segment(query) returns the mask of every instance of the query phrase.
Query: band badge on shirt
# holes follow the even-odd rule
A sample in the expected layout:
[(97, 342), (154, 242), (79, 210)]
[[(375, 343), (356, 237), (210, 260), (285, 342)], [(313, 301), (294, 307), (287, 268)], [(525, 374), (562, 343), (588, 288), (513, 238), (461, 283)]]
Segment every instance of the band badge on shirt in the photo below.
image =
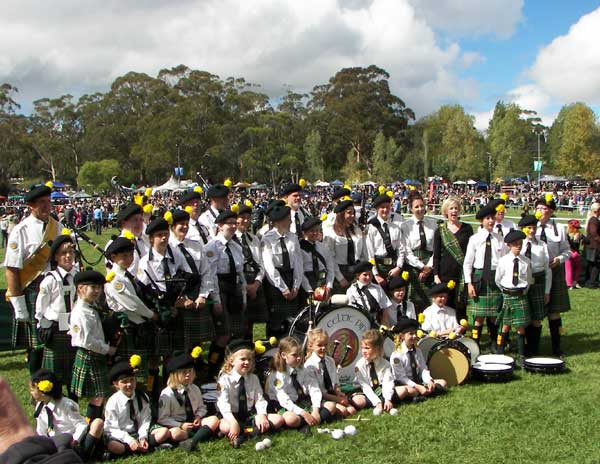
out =
[(80, 330), (79, 326), (78, 325), (74, 325), (72, 329), (74, 333), (78, 333)]
[(114, 288), (117, 292), (121, 292), (124, 288), (124, 287), (123, 283), (119, 282), (115, 282), (113, 286), (114, 286)]
[(209, 259), (210, 258), (214, 256), (214, 253), (211, 251), (207, 251), (206, 255)]
[(400, 359), (399, 358), (395, 358), (394, 360), (394, 364), (398, 364), (400, 363)]
[(283, 383), (281, 380), (282, 379), (277, 379), (274, 381), (274, 385), (277, 389), (278, 388), (282, 387)]
[(15, 242), (11, 242), (9, 245), (10, 249), (12, 250), (16, 250), (18, 248), (18, 244)]

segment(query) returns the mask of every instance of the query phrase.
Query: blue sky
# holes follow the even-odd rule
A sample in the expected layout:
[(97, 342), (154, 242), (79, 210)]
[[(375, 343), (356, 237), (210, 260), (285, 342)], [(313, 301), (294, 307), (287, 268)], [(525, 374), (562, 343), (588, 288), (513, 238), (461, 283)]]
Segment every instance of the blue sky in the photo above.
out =
[(116, 0), (81, 0), (78, 8), (72, 8), (72, 0), (4, 0), (0, 24), (0, 81), (18, 86), (17, 100), (28, 114), (35, 99), (70, 94), (77, 98), (83, 93), (106, 92), (114, 80), (132, 70), (156, 76), (160, 70), (184, 64), (193, 69), (206, 70), (223, 78), (235, 76), (260, 85), (275, 103), (286, 91), (309, 92), (313, 87), (324, 83), (343, 67), (377, 65), (389, 72), (391, 90), (406, 102), (421, 118), (447, 103), (458, 103), (475, 116), (477, 128), (484, 130), (497, 100), (513, 101), (525, 108), (537, 111), (546, 124), (550, 124), (563, 105), (581, 100), (596, 110), (600, 104), (600, 4), (596, 1), (481, 0), (254, 0), (245, 3), (238, 0), (147, 0), (140, 2)]

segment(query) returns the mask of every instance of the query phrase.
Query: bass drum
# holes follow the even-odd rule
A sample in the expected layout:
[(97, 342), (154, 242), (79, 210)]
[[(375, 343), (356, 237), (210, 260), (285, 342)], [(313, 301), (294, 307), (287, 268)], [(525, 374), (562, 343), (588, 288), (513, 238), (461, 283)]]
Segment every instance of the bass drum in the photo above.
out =
[(439, 342), (430, 350), (427, 363), (433, 378), (441, 378), (446, 380), (449, 386), (455, 386), (463, 384), (469, 377), (471, 370), (471, 354), (466, 346), (456, 340), (443, 340)]
[[(360, 348), (360, 342), (362, 334), (373, 327), (372, 320), (369, 314), (360, 308), (346, 307), (330, 307), (325, 310), (319, 311), (314, 324), (309, 324), (310, 312), (308, 306), (291, 322), (289, 335), (297, 338), (303, 344), (309, 329), (319, 328), (327, 332), (329, 339), (328, 353), (332, 356), (339, 367), (338, 376), (340, 384), (352, 383), (354, 379), (354, 365), (361, 355)], [(388, 350), (393, 351), (393, 341), (386, 337), (385, 347), (386, 355)]]

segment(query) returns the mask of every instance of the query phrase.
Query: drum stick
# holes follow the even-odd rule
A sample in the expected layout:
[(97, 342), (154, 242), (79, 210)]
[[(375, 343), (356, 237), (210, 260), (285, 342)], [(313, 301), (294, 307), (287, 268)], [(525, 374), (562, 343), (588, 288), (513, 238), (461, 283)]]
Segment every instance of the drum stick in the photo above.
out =
[(331, 357), (335, 359), (335, 356), (338, 348), (340, 344), (340, 341), (336, 339), (335, 341), (334, 339), (334, 347), (332, 352)]
[(349, 345), (346, 345), (346, 350), (339, 364), (338, 365), (338, 369), (340, 369), (346, 360), (349, 353), (352, 349), (353, 348)]

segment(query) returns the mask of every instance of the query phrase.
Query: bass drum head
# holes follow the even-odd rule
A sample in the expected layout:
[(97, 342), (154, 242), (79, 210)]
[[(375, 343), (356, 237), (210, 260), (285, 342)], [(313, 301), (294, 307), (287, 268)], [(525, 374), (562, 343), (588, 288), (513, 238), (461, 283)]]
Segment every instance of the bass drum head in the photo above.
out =
[(417, 344), (421, 351), (423, 355), (425, 360), (428, 360), (431, 351), (434, 346), (441, 342), (440, 340), (434, 337), (425, 336), (425, 337), (419, 340)]
[(449, 386), (455, 386), (463, 384), (469, 377), (471, 367), (469, 350), (463, 345), (455, 341), (442, 341), (435, 345), (432, 349), (427, 363), (433, 378), (441, 378), (446, 380)]
[[(354, 379), (354, 367), (356, 362), (360, 356), (360, 341), (363, 333), (372, 328), (370, 315), (361, 309), (347, 306), (348, 307), (330, 308), (325, 312), (319, 315), (315, 327), (323, 329), (329, 336), (328, 354), (332, 355), (337, 365), (341, 365), (338, 374), (340, 384), (348, 383), (352, 383)], [(336, 349), (336, 340), (339, 342)]]
[(509, 356), (501, 354), (487, 354), (478, 356), (477, 362), (483, 364), (499, 364), (510, 365), (510, 366), (514, 365), (514, 359)]

